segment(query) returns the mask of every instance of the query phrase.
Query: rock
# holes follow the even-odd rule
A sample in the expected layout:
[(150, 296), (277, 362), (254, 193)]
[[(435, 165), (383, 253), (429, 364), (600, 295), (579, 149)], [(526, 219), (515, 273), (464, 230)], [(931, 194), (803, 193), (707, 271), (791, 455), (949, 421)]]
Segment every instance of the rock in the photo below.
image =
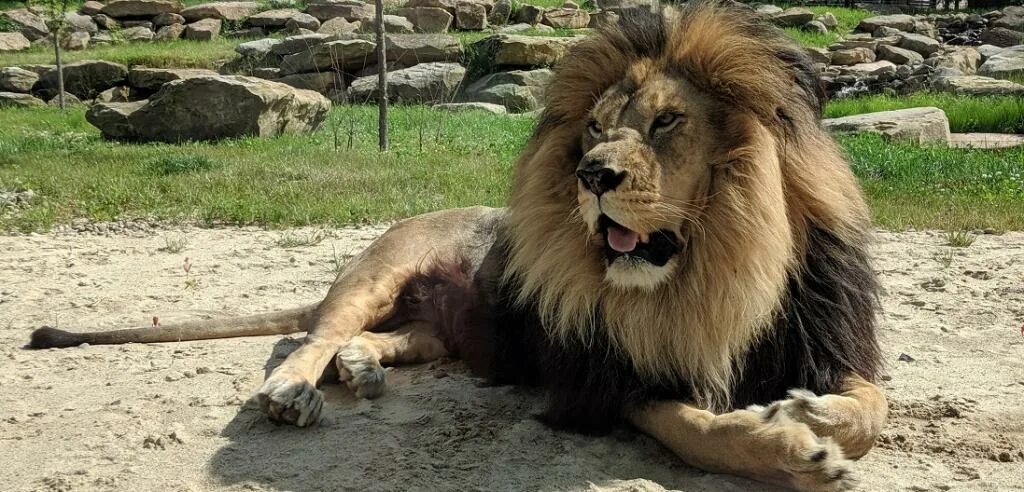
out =
[(992, 26), (998, 28), (1004, 28), (1019, 32), (1024, 32), (1024, 7), (1016, 6), (1011, 6), (1003, 9), (1001, 17), (992, 22)]
[(945, 67), (954, 69), (964, 74), (975, 74), (981, 63), (981, 55), (979, 51), (973, 48), (965, 47), (934, 56), (928, 59), (925, 64), (937, 68)]
[(290, 9), (282, 9), (270, 10), (258, 13), (249, 17), (245, 20), (246, 25), (260, 27), (283, 28), (292, 17), (303, 13), (298, 10), (289, 8)]
[(497, 72), (483, 77), (466, 88), (459, 100), (470, 102), (482, 102), (499, 104), (507, 108), (509, 112), (520, 113), (534, 110), (544, 106), (544, 96), (546, 87), (553, 76), (553, 72), (548, 69), (537, 69), (539, 70), (523, 71)]
[(186, 26), (182, 24), (172, 24), (160, 28), (155, 34), (153, 39), (163, 41), (178, 39), (183, 35), (186, 29)]
[(426, 33), (446, 33), (452, 24), (454, 17), (451, 13), (444, 9), (433, 7), (417, 7), (414, 9), (415, 17), (413, 21), (417, 32)]
[(807, 54), (809, 55), (813, 62), (827, 65), (831, 63), (831, 53), (829, 50), (822, 48), (817, 48), (809, 47), (804, 49)]
[(361, 28), (361, 22), (357, 21), (351, 22), (341, 17), (336, 17), (323, 22), (317, 32), (318, 33), (333, 36), (342, 36), (354, 33)]
[(251, 77), (215, 75), (190, 78), (167, 83), (149, 99), (135, 103), (96, 103), (86, 114), (88, 121), (98, 127), (106, 137), (129, 140), (175, 142), (194, 140), (216, 140), (227, 138), (249, 136), (269, 137), (283, 133), (304, 133), (314, 130), (322, 122), (330, 107), (330, 101), (316, 92), (295, 89), (287, 85)]
[(769, 4), (752, 4), (755, 13), (762, 16), (766, 17), (770, 17), (783, 11), (782, 8), (775, 5)]
[(822, 34), (828, 34), (828, 29), (823, 23), (813, 20), (801, 26), (801, 30), (805, 32), (812, 32)]
[(98, 30), (98, 26), (91, 16), (78, 14), (69, 12), (65, 14), (65, 28), (67, 32), (85, 32), (91, 34), (95, 34)]
[(869, 63), (863, 63), (842, 67), (840, 70), (841, 74), (864, 76), (869, 75), (878, 75), (896, 72), (896, 65), (889, 61), (882, 60)]
[(96, 102), (127, 102), (131, 101), (131, 91), (129, 87), (125, 86), (118, 86), (106, 90), (97, 95), (95, 99)]
[(485, 6), (479, 3), (464, 1), (460, 1), (456, 6), (456, 13), (455, 18), (458, 29), (463, 30), (482, 30), (487, 27), (487, 12)]
[(30, 41), (20, 32), (10, 33), (4, 32), (0, 32), (0, 52), (9, 52), (18, 51), (29, 48), (31, 45)]
[(323, 70), (337, 70), (349, 72), (355, 71), (366, 65), (369, 60), (373, 60), (375, 48), (375, 43), (360, 39), (334, 41), (318, 45), (312, 49), (284, 57), (280, 66), (282, 75), (289, 75), (294, 73), (311, 72)]
[(154, 25), (151, 21), (147, 20), (139, 20), (125, 19), (120, 21), (121, 27), (125, 28), (142, 27), (150, 30), (154, 30)]
[(8, 92), (4, 92), (0, 91), (0, 108), (11, 107), (23, 107), (42, 106), (45, 104), (43, 101), (28, 94)]
[(500, 66), (545, 66), (552, 65), (565, 54), (570, 46), (578, 40), (571, 38), (511, 35), (499, 34), (479, 41), (473, 45), (493, 53), (493, 64)]
[(227, 38), (261, 38), (267, 35), (267, 33), (262, 27), (242, 27), (223, 34)]
[(818, 21), (828, 29), (834, 29), (838, 27), (838, 21), (834, 14), (830, 12), (824, 12), (826, 13), (816, 16), (814, 20)]
[(203, 19), (187, 25), (184, 34), (185, 39), (205, 41), (216, 39), (219, 35), (221, 28), (222, 21), (219, 19)]
[(323, 43), (336, 40), (329, 35), (318, 33), (313, 34), (290, 36), (271, 46), (270, 52), (282, 56), (293, 54), (308, 50)]
[(823, 127), (834, 134), (847, 134), (876, 133), (895, 138), (910, 140), (918, 144), (931, 143), (937, 143), (948, 144), (950, 140), (949, 124), (945, 114), (941, 109), (933, 107), (922, 107), (849, 116), (840, 118), (826, 119), (822, 121)]
[[(128, 75), (128, 69), (123, 65), (111, 62), (99, 60), (86, 60), (65, 64), (63, 70), (65, 91), (69, 92), (82, 99), (92, 99), (99, 93), (114, 86), (123, 85)], [(43, 95), (44, 99), (48, 99), (56, 93), (57, 83), (57, 69), (52, 69), (41, 75), (39, 80), (32, 89), (34, 93)]]
[(146, 27), (140, 27), (133, 27), (122, 29), (121, 34), (124, 39), (128, 41), (141, 41), (152, 40), (156, 34), (152, 30)]
[(577, 9), (562, 8), (548, 10), (544, 13), (542, 19), (542, 23), (557, 29), (580, 29), (585, 28), (589, 25), (590, 19), (590, 15), (585, 11)]
[(57, 67), (55, 65), (47, 64), (23, 64), (19, 68), (35, 73), (39, 76), (41, 76), (50, 71), (55, 69)]
[(620, 17), (618, 13), (611, 11), (603, 11), (590, 14), (590, 22), (588, 25), (589, 28), (599, 29), (613, 26), (619, 23)]
[(877, 38), (881, 38), (893, 36), (901, 36), (905, 34), (904, 32), (897, 29), (885, 26), (881, 26), (876, 29), (871, 33), (872, 37)]
[(270, 53), (274, 46), (282, 42), (281, 40), (270, 38), (262, 39), (241, 43), (235, 47), (235, 51), (243, 57), (252, 58), (261, 58)]
[[(454, 63), (420, 63), (412, 67), (387, 73), (389, 99), (399, 103), (426, 103), (447, 101), (458, 88), (467, 72), (461, 65)], [(355, 79), (349, 88), (348, 93), (349, 100), (355, 102), (376, 101), (378, 77), (373, 75)]]
[(411, 66), (417, 63), (451, 61), (457, 61), (461, 59), (463, 54), (462, 46), (457, 37), (444, 35), (400, 35), (400, 36), (386, 36), (386, 50), (387, 60), (396, 62), (405, 66)]
[(805, 8), (799, 7), (792, 7), (786, 9), (771, 16), (771, 22), (780, 27), (799, 27), (814, 20), (815, 14), (811, 11)]
[(19, 28), (22, 35), (30, 41), (34, 41), (48, 37), (50, 35), (50, 31), (44, 19), (40, 16), (27, 9), (14, 9), (12, 10), (0, 11), (0, 20), (6, 19), (9, 23), (13, 23), (15, 27)]
[(504, 106), (497, 104), (478, 102), (465, 102), (461, 103), (447, 103), (435, 104), (433, 108), (444, 111), (457, 113), (471, 111), (482, 111), (494, 114), (507, 114), (507, 110)]
[(831, 56), (831, 63), (835, 65), (852, 65), (873, 62), (876, 58), (875, 52), (867, 48), (849, 48), (834, 51)]
[(275, 82), (283, 83), (298, 89), (312, 90), (322, 94), (326, 94), (334, 89), (344, 89), (344, 80), (338, 73), (331, 71), (322, 71), (324, 72), (295, 74), (274, 79)]
[(903, 34), (898, 46), (902, 48), (908, 49), (919, 53), (925, 57), (927, 57), (937, 52), (941, 49), (941, 43), (933, 38), (918, 34), (905, 33)]
[(280, 68), (272, 67), (265, 67), (263, 68), (256, 68), (252, 69), (250, 75), (252, 76), (270, 80), (281, 78)]
[(1003, 79), (1024, 74), (1024, 45), (1006, 48), (988, 58), (979, 68), (977, 74), (996, 78)]
[(98, 14), (93, 17), (93, 21), (97, 23), (98, 27), (104, 30), (113, 30), (120, 29), (121, 25), (118, 21), (104, 14)]
[(878, 28), (883, 26), (892, 28), (907, 32), (911, 32), (914, 28), (914, 17), (906, 14), (896, 14), (892, 15), (883, 15), (870, 17), (861, 21), (856, 29), (862, 32), (872, 33)]
[(933, 39), (939, 37), (938, 32), (934, 25), (928, 22), (919, 20), (915, 20), (913, 32)]
[(408, 0), (405, 5), (406, 8), (416, 8), (425, 7), (440, 8), (448, 11), (454, 15), (456, 6), (457, 0)]
[(1011, 95), (1024, 96), (1024, 85), (1009, 81), (974, 75), (943, 77), (932, 80), (931, 89), (942, 92), (950, 92), (955, 94), (973, 96), (996, 95)]
[(299, 13), (294, 15), (286, 21), (285, 26), (288, 30), (293, 31), (300, 29), (307, 29), (314, 32), (319, 29), (321, 25), (319, 20), (315, 17), (311, 15), (303, 13)]
[(129, 85), (136, 88), (145, 90), (154, 91), (160, 88), (163, 84), (174, 81), (202, 76), (212, 76), (218, 74), (212, 70), (200, 69), (170, 69), (139, 67), (134, 67), (129, 71), (128, 78)]
[(924, 62), (924, 57), (917, 52), (902, 48), (885, 45), (880, 45), (876, 51), (878, 59), (890, 61), (898, 65), (917, 64)]
[(93, 16), (100, 13), (104, 5), (103, 3), (93, 0), (88, 0), (82, 4), (78, 12), (83, 15)]
[(235, 21), (240, 21), (245, 19), (259, 11), (260, 6), (257, 2), (239, 1), (227, 1), (225, 2), (214, 2), (201, 4), (188, 7), (180, 12), (184, 19), (190, 22), (194, 22), (203, 19), (217, 19)]
[(981, 41), (988, 44), (1003, 48), (1024, 44), (1024, 32), (1020, 32), (1004, 28), (996, 27), (983, 30), (980, 36)]
[(499, 26), (507, 24), (510, 18), (512, 10), (511, 0), (496, 0), (489, 13), (487, 19), (488, 24)]
[(375, 17), (375, 9), (374, 5), (355, 0), (312, 0), (307, 4), (306, 11), (311, 15), (322, 21), (338, 17), (342, 17), (349, 21), (356, 21), (371, 22)]
[(73, 31), (66, 35), (62, 43), (63, 48), (69, 51), (74, 51), (83, 50), (87, 48), (91, 37), (88, 32), (82, 31)]
[(183, 6), (180, 0), (112, 0), (102, 8), (101, 13), (114, 18), (126, 18), (153, 17), (165, 13), (179, 13), (183, 10)]
[(1004, 48), (1000, 47), (986, 44), (986, 45), (977, 46), (976, 49), (979, 54), (980, 54), (982, 61), (986, 60), (990, 57), (1000, 52)]
[(517, 23), (524, 23), (534, 25), (540, 23), (543, 17), (544, 10), (535, 6), (527, 4), (522, 4), (516, 14), (515, 18)]
[(39, 75), (31, 71), (16, 67), (5, 67), (0, 69), (0, 91), (6, 92), (29, 93), (36, 82), (39, 78)]
[[(401, 34), (410, 34), (414, 32), (414, 27), (412, 22), (405, 17), (393, 15), (384, 15), (384, 29), (386, 33)], [(376, 32), (376, 20), (371, 20), (366, 22), (360, 22), (361, 26), (359, 31), (369, 33)]]
[[(65, 92), (64, 95), (64, 102), (65, 106), (79, 105), (83, 102), (72, 94)], [(47, 105), (59, 107), (60, 103), (60, 97), (54, 96), (47, 101)]]
[(153, 24), (156, 28), (177, 24), (186, 24), (186, 19), (181, 15), (173, 13), (167, 13), (165, 14), (161, 14), (153, 18)]

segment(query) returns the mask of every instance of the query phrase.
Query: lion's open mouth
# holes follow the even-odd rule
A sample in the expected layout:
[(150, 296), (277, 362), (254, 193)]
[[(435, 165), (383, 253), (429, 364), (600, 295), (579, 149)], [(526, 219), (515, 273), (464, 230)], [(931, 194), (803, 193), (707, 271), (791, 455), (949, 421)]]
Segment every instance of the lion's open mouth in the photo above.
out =
[(609, 264), (621, 257), (637, 260), (642, 260), (656, 266), (663, 266), (674, 256), (680, 252), (681, 246), (674, 233), (668, 230), (659, 230), (649, 234), (646, 240), (636, 231), (631, 230), (617, 223), (606, 215), (602, 214), (599, 218), (599, 229), (605, 240), (605, 253)]

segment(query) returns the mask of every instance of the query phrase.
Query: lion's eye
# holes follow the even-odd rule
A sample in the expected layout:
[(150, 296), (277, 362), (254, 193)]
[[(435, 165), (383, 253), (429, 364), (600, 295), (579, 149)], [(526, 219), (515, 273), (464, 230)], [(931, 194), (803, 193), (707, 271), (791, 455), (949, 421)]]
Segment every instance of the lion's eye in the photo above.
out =
[(656, 117), (652, 123), (651, 128), (651, 133), (669, 131), (677, 125), (683, 118), (681, 114), (677, 113), (661, 113)]
[(591, 121), (588, 125), (588, 131), (594, 138), (598, 138), (601, 134), (603, 130), (601, 124), (596, 121)]

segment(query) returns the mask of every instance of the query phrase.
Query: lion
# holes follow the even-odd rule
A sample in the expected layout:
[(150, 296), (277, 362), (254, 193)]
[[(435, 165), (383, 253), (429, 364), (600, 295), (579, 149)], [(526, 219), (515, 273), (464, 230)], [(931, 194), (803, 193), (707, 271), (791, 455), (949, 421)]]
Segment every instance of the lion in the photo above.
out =
[(619, 23), (578, 42), (556, 67), (547, 105), (516, 165), (507, 208), (478, 207), (434, 212), (398, 222), (346, 266), (320, 304), (269, 315), (113, 332), (72, 333), (45, 327), (34, 332), (30, 347), (181, 340), (308, 332), (303, 344), (274, 369), (254, 396), (271, 420), (304, 427), (316, 424), (325, 401), (317, 385), (333, 361), (340, 377), (359, 397), (374, 398), (386, 390), (384, 366), (457, 357), (495, 384), (537, 385), (549, 396), (548, 410), (540, 417), (551, 426), (596, 434), (626, 424), (654, 437), (690, 465), (804, 490), (844, 490), (852, 484), (850, 460), (868, 453), (885, 422), (888, 402), (873, 382), (881, 366), (875, 334), (876, 280), (867, 255), (870, 225), (865, 199), (839, 148), (819, 126), (824, 97), (813, 65), (798, 45), (743, 7), (717, 2), (691, 2), (685, 7), (625, 12)]

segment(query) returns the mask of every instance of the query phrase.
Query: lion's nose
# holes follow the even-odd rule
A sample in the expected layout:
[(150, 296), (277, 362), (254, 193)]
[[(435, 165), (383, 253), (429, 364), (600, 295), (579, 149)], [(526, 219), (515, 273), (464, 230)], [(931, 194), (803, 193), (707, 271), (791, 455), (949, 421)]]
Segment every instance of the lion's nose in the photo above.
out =
[(577, 170), (575, 175), (588, 190), (598, 196), (606, 192), (613, 190), (622, 183), (625, 177), (626, 172), (618, 172), (604, 165), (602, 161), (594, 159), (586, 159)]

